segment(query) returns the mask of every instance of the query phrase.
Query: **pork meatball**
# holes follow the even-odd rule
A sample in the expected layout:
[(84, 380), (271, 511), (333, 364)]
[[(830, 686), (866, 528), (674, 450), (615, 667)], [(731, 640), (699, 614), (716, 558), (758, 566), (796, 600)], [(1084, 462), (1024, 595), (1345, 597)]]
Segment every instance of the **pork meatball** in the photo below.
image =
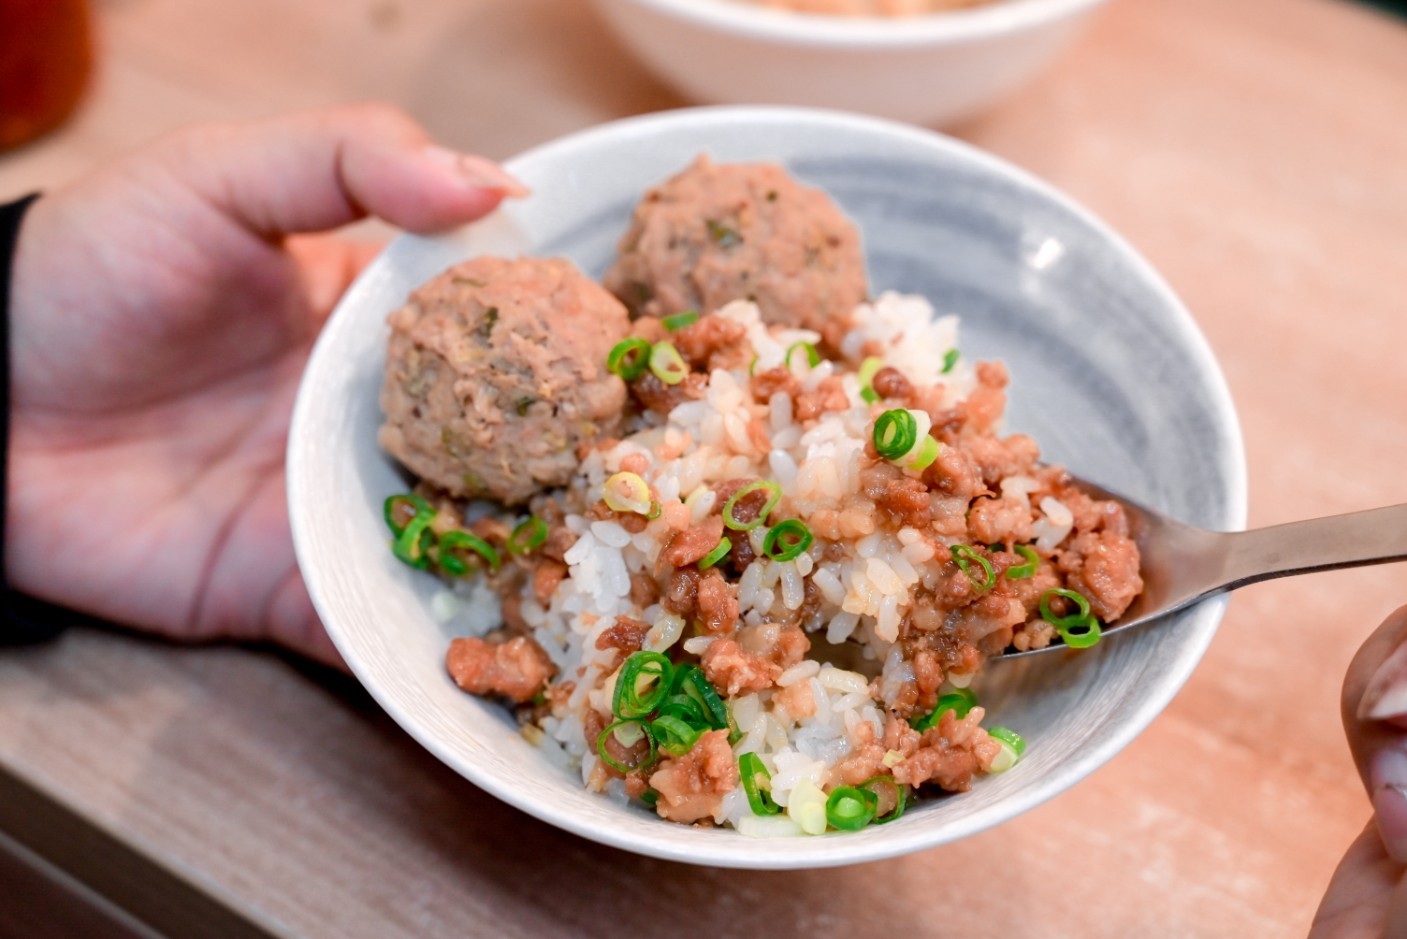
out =
[(629, 330), (629, 314), (616, 298), (563, 259), (508, 259), (481, 257), (455, 266), (412, 292), (407, 304), (389, 316), (391, 332), (381, 403), (385, 418), (379, 437), (383, 447), (422, 479), (457, 497), (489, 497), (509, 504), (522, 503), (542, 489), (565, 484), (578, 464), (577, 446), (620, 431), (626, 391), (623, 381), (604, 367), (610, 350)]
[(620, 243), (618, 257), (603, 282), (638, 315), (661, 317), (688, 310), (708, 313), (733, 300), (748, 299), (758, 304), (764, 321), (825, 331), (826, 324), (847, 314), (868, 295), (865, 265), (858, 231), (823, 192), (802, 186), (774, 164), (716, 164), (702, 155), (689, 168), (648, 192), (634, 212), (632, 222)]

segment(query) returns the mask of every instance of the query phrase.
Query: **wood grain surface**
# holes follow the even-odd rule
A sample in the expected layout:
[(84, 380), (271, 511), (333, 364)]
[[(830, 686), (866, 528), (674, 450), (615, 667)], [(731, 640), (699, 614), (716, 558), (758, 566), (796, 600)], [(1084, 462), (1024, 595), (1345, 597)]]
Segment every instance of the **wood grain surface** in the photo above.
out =
[[(1341, 853), (1369, 816), (1342, 738), (1336, 698), (1346, 663), (1367, 633), (1407, 596), (1403, 567), (1390, 566), (1271, 582), (1238, 592), (1208, 657), (1178, 698), (1141, 738), (1076, 789), (998, 829), (931, 852), (856, 868), (794, 873), (744, 873), (662, 863), (595, 846), (518, 814), (457, 777), (397, 729), (352, 682), (253, 648), (177, 648), (122, 632), (78, 628), (49, 646), (0, 653), (0, 769), (171, 876), (274, 936), (617, 936), (667, 929), (673, 935), (1214, 937), (1303, 935)], [(1247, 439), (1252, 526), (1407, 501), (1407, 373), (1401, 351), (1407, 344), (1407, 26), (1389, 14), (1335, 0), (1114, 0), (1075, 49), (1038, 83), (952, 132), (1058, 185), (1118, 229), (1164, 274), (1200, 323), (1226, 372)], [(629, 60), (580, 0), (106, 0), (99, 3), (100, 76), (77, 117), (56, 134), (0, 158), (0, 198), (53, 187), (177, 125), (374, 98), (403, 105), (445, 143), (499, 157), (607, 119), (684, 104)]]

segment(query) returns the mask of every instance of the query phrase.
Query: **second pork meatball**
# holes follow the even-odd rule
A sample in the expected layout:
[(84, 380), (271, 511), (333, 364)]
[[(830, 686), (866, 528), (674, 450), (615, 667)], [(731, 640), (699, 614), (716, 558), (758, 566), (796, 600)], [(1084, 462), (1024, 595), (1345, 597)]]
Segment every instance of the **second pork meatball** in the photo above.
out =
[(755, 301), (765, 322), (808, 327), (822, 332), (833, 319), (846, 316), (868, 294), (864, 259), (857, 230), (823, 192), (797, 184), (778, 164), (716, 164), (702, 155), (687, 169), (649, 192), (634, 211), (632, 224), (620, 243), (619, 257), (603, 282), (639, 315), (661, 317), (688, 310), (708, 313), (728, 302), (743, 299)]
[(623, 304), (565, 260), (480, 258), (455, 266), (414, 291), (405, 306), (389, 316), (391, 331), (381, 402), (386, 419), (379, 436), (383, 447), (421, 478), (456, 497), (490, 497), (509, 504), (522, 503), (542, 489), (566, 483), (578, 464), (577, 446), (620, 431), (626, 392), (623, 382), (604, 367), (611, 348), (628, 333), (629, 319)]

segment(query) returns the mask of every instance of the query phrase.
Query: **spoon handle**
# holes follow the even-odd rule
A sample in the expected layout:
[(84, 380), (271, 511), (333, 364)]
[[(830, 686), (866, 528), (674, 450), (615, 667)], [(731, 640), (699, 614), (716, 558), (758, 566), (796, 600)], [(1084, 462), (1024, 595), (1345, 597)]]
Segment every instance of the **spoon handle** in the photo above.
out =
[(1394, 506), (1284, 524), (1228, 534), (1222, 572), (1222, 585), (1227, 589), (1278, 577), (1381, 563), (1407, 560), (1407, 503)]

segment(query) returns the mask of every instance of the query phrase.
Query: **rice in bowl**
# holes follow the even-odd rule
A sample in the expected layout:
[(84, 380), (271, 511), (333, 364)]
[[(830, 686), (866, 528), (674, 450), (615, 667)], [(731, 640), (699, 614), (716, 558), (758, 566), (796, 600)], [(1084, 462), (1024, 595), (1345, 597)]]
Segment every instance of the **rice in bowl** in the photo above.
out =
[(388, 501), (387, 515), (402, 559), (448, 576), (436, 610), (458, 633), (446, 661), (460, 687), (512, 701), (527, 737), (592, 790), (648, 805), (670, 821), (725, 825), (756, 835), (813, 834), (896, 818), (914, 792), (965, 791), (976, 776), (1009, 768), (1025, 745), (1017, 732), (992, 726), (967, 688), (987, 655), (1064, 640), (1073, 645), (1097, 640), (1099, 622), (1115, 619), (1139, 591), (1138, 557), (1118, 506), (1083, 495), (1058, 467), (1044, 465), (1030, 436), (1000, 436), (1007, 374), (999, 363), (968, 363), (959, 352), (956, 317), (939, 315), (920, 297), (883, 294), (815, 330), (764, 321), (756, 304), (743, 298), (704, 313), (681, 311), (637, 319), (600, 365), (629, 387), (620, 432), (578, 447), (578, 463), (566, 482), (532, 496), (525, 511), (449, 497), (432, 487)]

